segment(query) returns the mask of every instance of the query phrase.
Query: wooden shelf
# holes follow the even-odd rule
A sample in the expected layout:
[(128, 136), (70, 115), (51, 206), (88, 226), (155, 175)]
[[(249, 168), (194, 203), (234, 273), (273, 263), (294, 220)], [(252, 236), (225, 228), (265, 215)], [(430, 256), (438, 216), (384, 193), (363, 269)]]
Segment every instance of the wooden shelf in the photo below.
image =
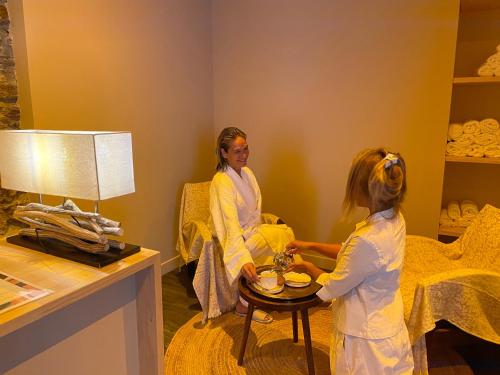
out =
[(464, 232), (466, 228), (462, 227), (452, 227), (441, 225), (440, 225), (438, 233), (440, 235), (455, 237), (459, 237)]
[(465, 12), (483, 11), (496, 10), (500, 10), (500, 2), (497, 0), (460, 0), (460, 11)]
[(457, 84), (455, 85), (462, 84), (500, 84), (500, 77), (482, 77), (477, 76), (473, 77), (455, 77), (453, 80), (453, 84)]
[(482, 157), (466, 157), (450, 156), (446, 156), (445, 159), (446, 162), (453, 162), (470, 163), (491, 164), (500, 164), (500, 158)]

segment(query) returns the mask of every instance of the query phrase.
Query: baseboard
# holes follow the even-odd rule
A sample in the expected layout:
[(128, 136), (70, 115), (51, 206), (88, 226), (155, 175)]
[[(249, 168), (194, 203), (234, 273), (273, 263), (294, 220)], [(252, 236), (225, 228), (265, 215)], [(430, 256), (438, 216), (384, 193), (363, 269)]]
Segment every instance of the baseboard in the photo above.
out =
[(305, 260), (313, 263), (317, 266), (323, 269), (328, 270), (332, 270), (335, 268), (336, 262), (334, 259), (326, 257), (321, 255), (311, 254), (301, 254), (302, 258)]
[(181, 256), (177, 255), (164, 262), (162, 262), (161, 267), (161, 271), (162, 275), (163, 275), (169, 272), (178, 268), (179, 267), (180, 257)]

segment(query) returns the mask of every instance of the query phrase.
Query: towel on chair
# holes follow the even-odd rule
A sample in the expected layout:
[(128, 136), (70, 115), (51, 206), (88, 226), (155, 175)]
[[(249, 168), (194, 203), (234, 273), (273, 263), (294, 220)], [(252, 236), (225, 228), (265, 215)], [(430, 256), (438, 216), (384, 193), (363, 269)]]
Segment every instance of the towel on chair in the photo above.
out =
[(477, 205), (474, 201), (468, 200), (464, 200), (460, 202), (461, 217), (467, 220), (472, 220), (479, 212), (478, 206)]
[(467, 156), (474, 157), (483, 157), (485, 153), (484, 150), (484, 146), (479, 145), (477, 144), (473, 144), (470, 148), (467, 153)]
[(498, 144), (493, 144), (491, 145), (485, 146), (484, 151), (486, 157), (494, 157), (499, 158), (500, 156), (500, 145)]
[(479, 123), (479, 121), (475, 120), (471, 120), (466, 122), (462, 125), (463, 133), (470, 134), (476, 134), (480, 132)]
[(457, 123), (452, 123), (454, 124), (450, 124), (448, 130), (448, 140), (455, 140), (460, 136), (463, 134), (463, 129), (462, 125)]
[(447, 212), (449, 217), (454, 220), (461, 218), (461, 214), (460, 207), (458, 201), (450, 201), (447, 206)]
[(492, 118), (488, 118), (481, 120), (479, 123), (479, 127), (482, 133), (491, 133), (495, 134), (499, 129), (499, 124), (497, 120)]

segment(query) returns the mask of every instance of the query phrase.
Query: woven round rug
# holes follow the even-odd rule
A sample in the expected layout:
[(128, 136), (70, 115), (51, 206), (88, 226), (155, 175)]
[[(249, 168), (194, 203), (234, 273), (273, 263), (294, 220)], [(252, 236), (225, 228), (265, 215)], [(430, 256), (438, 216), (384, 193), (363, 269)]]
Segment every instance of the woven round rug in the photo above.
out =
[[(240, 374), (308, 374), (300, 313), (298, 323), (299, 339), (298, 343), (293, 343), (291, 313), (281, 313), (273, 312), (274, 321), (270, 324), (260, 324), (252, 321), (246, 348), (243, 365), (238, 367), (237, 361), (243, 334), (244, 318), (237, 316), (233, 313), (227, 313), (203, 325), (201, 321), (201, 313), (195, 316), (178, 330), (167, 349), (165, 356), (166, 375), (196, 375), (211, 374), (215, 375)], [(332, 321), (331, 310), (327, 307), (320, 306), (309, 310), (309, 315), (313, 353), (316, 374), (321, 375), (330, 374), (329, 359), (329, 344)]]

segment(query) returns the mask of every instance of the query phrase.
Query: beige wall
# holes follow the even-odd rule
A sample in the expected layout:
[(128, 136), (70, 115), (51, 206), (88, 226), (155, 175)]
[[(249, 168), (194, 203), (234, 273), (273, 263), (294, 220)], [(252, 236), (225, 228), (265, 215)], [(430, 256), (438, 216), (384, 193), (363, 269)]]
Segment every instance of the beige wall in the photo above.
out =
[(366, 147), (386, 146), (403, 154), (407, 162), (409, 191), (405, 209), (409, 232), (436, 237), (443, 176), (445, 139), (448, 120), (458, 15), (458, 1), (417, 0), (396, 2), (387, 0), (372, 1), (292, 0), (271, 1), (261, 0), (247, 1), (213, 0), (214, 119), (217, 133), (223, 126), (236, 125), (247, 131), (251, 150), (250, 165), (254, 170), (262, 188), (264, 210), (279, 214), (294, 228), (298, 237), (326, 241), (341, 241), (352, 228), (352, 223), (339, 223), (341, 205), (347, 173), (354, 154)]
[[(28, 68), (18, 72), (20, 86), (29, 84), (29, 89), (20, 92), (30, 92), (34, 126), (41, 129), (132, 130), (136, 187), (134, 194), (105, 201), (101, 205), (101, 212), (105, 215), (123, 221), (126, 241), (161, 251), (163, 262), (174, 256), (177, 231), (178, 204), (182, 185), (187, 180), (205, 180), (210, 177), (212, 168), (212, 80), (211, 76), (210, 3), (204, 0), (138, 1), (108, 0), (56, 0), (30, 1), (10, 0), (10, 5), (14, 34), (25, 29), (25, 42), (22, 35), (13, 35), (17, 64), (27, 63)], [(26, 97), (20, 97), (20, 103), (25, 103)]]
[(458, 9), (458, 1), (404, 1), (261, 0), (245, 1), (216, 0), (74, 1), (55, 0), (33, 1), (10, 0), (25, 7), (12, 20), (16, 30), (25, 30), (25, 47), (17, 48), (16, 59), (27, 62), (26, 72), (20, 71), (20, 83), (30, 95), (34, 128), (57, 129), (133, 130), (137, 193), (104, 202), (101, 212), (124, 221), (127, 240), (162, 251), (163, 261), (173, 258), (180, 190), (183, 182), (209, 179), (213, 170), (212, 143), (223, 126), (236, 125), (248, 132), (252, 152), (250, 165), (259, 179), (264, 197), (264, 210), (277, 213), (296, 229), (297, 237), (338, 242), (352, 229), (352, 223), (339, 223), (341, 201), (347, 172), (354, 154), (364, 147), (383, 145), (403, 153), (409, 168), (409, 192), (406, 209), (409, 232), (436, 237), (443, 176), (445, 139), (450, 100)]

